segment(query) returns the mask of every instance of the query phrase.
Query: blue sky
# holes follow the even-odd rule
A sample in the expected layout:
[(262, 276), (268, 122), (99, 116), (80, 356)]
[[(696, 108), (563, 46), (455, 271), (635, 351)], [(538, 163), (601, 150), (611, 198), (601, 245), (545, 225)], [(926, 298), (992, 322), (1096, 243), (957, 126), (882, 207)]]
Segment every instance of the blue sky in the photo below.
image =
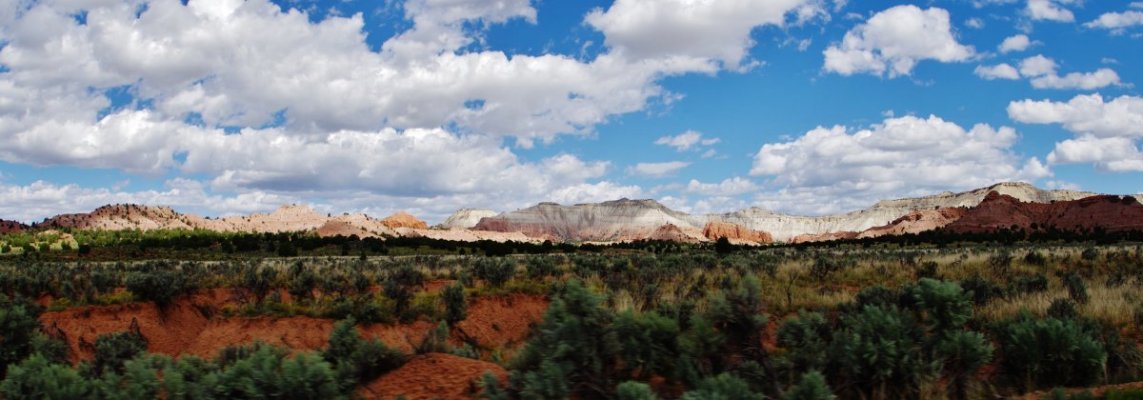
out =
[(326, 212), (361, 211), (377, 216), (405, 209), (434, 223), (461, 206), (508, 211), (546, 200), (568, 204), (626, 197), (655, 198), (676, 209), (698, 213), (730, 211), (755, 206), (795, 214), (826, 214), (860, 209), (882, 199), (970, 189), (1012, 179), (1045, 187), (1120, 193), (1143, 192), (1143, 157), (1137, 143), (1143, 136), (1143, 3), (1126, 1), (1004, 0), (851, 3), (834, 0), (620, 0), (616, 1), (420, 0), (375, 2), (286, 0), (50, 1), (0, 0), (0, 217), (32, 222), (57, 213), (87, 211), (101, 204), (129, 202), (169, 206), (212, 216), (271, 210), (284, 203), (306, 203)]

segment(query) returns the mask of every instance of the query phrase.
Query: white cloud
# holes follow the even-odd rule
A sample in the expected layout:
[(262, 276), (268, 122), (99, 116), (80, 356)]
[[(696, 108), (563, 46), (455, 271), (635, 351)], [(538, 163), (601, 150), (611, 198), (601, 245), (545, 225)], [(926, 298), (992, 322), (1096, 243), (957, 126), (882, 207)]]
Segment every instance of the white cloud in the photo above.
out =
[(1053, 74), (1032, 78), (1031, 83), (1034, 88), (1041, 89), (1073, 89), (1092, 90), (1120, 84), (1120, 78), (1116, 72), (1107, 68), (1101, 68), (1097, 70), (1089, 73), (1080, 73), (1074, 72), (1061, 76)]
[(732, 177), (716, 183), (704, 183), (694, 179), (690, 180), (685, 189), (687, 192), (717, 197), (731, 197), (754, 192), (759, 190), (759, 186), (748, 179), (740, 177)]
[[(609, 51), (587, 58), (560, 54), (526, 55), (481, 49), (486, 27), (514, 20), (535, 23), (538, 17), (529, 0), (409, 0), (403, 7), (409, 27), (377, 46), (366, 43), (365, 19), (361, 14), (313, 21), (305, 12), (264, 1), (150, 1), (144, 9), (131, 2), (108, 1), (50, 1), (0, 6), (0, 62), (8, 70), (0, 76), (0, 160), (17, 163), (118, 169), (138, 174), (196, 176), (217, 191), (274, 193), (285, 198), (329, 196), (326, 204), (366, 207), (334, 198), (333, 194), (390, 202), (437, 213), (425, 200), (452, 206), (501, 206), (557, 198), (592, 198), (591, 193), (637, 194), (638, 188), (601, 181), (610, 164), (563, 155), (535, 161), (522, 161), (504, 144), (506, 136), (523, 148), (564, 135), (586, 135), (611, 118), (679, 98), (659, 85), (663, 77), (750, 67), (751, 30), (762, 25), (790, 25), (825, 16), (820, 2), (812, 0), (682, 3), (667, 8), (663, 2), (621, 0), (606, 10), (594, 10), (587, 22), (602, 32)], [(129, 91), (137, 102), (114, 107), (103, 91), (113, 88)], [(648, 10), (682, 25), (666, 26), (639, 13)], [(717, 138), (701, 138), (693, 149), (713, 145)], [(86, 21), (80, 24), (73, 15), (85, 9)]]
[(747, 49), (753, 46), (750, 34), (754, 27), (762, 25), (784, 25), (790, 18), (799, 23), (826, 13), (819, 2), (803, 0), (732, 1), (652, 0), (617, 0), (606, 11), (598, 8), (587, 14), (585, 22), (605, 34), (605, 44), (617, 53), (635, 60), (664, 60), (687, 65), (718, 63), (729, 69), (744, 69), (753, 65), (747, 58)]
[(965, 25), (970, 28), (976, 29), (980, 29), (984, 28), (985, 24), (983, 20), (979, 18), (973, 18), (969, 19), (965, 21)]
[(1099, 94), (1077, 96), (1066, 102), (1024, 100), (1011, 102), (1007, 110), (1010, 118), (1020, 122), (1034, 124), (1059, 124), (1076, 135), (1076, 138), (1058, 142), (1048, 157), (1050, 163), (1090, 163), (1101, 169), (1111, 171), (1143, 171), (1143, 157), (1136, 143), (1138, 139), (1143, 138), (1143, 98), (1132, 96), (1123, 96), (1107, 101)]
[(1036, 89), (1074, 89), (1091, 90), (1121, 84), (1120, 76), (1113, 70), (1108, 68), (1101, 68), (1095, 71), (1086, 73), (1074, 72), (1061, 76), (1057, 72), (1058, 66), (1053, 59), (1041, 55), (1037, 55), (1023, 59), (1019, 65), (1019, 71), (1007, 64), (1002, 64), (994, 66), (981, 66), (976, 69), (976, 74), (986, 79), (1017, 79), (1022, 76), (1030, 79), (1030, 84)]
[(1106, 101), (1099, 93), (1089, 95), (1078, 95), (1066, 102), (1058, 102), (1047, 100), (1038, 101), (1029, 99), (1011, 102), (1007, 109), (1009, 117), (1018, 122), (1033, 124), (1059, 124), (1071, 132), (1082, 135), (1092, 135), (1105, 138), (1119, 136), (1137, 138), (1143, 138), (1143, 98), (1132, 96), (1122, 96)]
[(1057, 67), (1055, 61), (1042, 55), (1036, 55), (1022, 60), (1020, 64), (1020, 73), (1025, 76), (1032, 77), (1042, 76), (1056, 73)]
[(1034, 180), (1051, 175), (1050, 171), (1035, 158), (1023, 159), (1011, 150), (1019, 138), (1014, 129), (1007, 127), (995, 128), (986, 124), (977, 124), (969, 130), (935, 116), (924, 118), (906, 116), (885, 119), (881, 124), (852, 132), (844, 126), (819, 127), (787, 142), (764, 144), (755, 156), (751, 175), (773, 177), (769, 184), (778, 190), (758, 194), (756, 200), (765, 206), (792, 212), (816, 214), (846, 211), (869, 206), (879, 199), (926, 194), (946, 190), (960, 190), (984, 186), (1006, 180)]
[(1013, 80), (1020, 79), (1020, 74), (1015, 68), (1008, 64), (1007, 63), (991, 66), (978, 66), (974, 71), (976, 75), (988, 80), (1000, 79)]
[(1143, 26), (1143, 12), (1130, 10), (1123, 12), (1111, 12), (1105, 13), (1095, 20), (1084, 24), (1085, 27), (1111, 30), (1114, 32), (1121, 32), (1126, 28), (1137, 26)]
[(704, 138), (703, 133), (692, 130), (689, 130), (677, 135), (671, 136), (664, 136), (657, 139), (654, 143), (658, 145), (663, 145), (672, 147), (681, 152), (694, 148), (710, 146), (720, 142), (720, 138)]
[(1068, 4), (1073, 2), (1073, 0), (1028, 0), (1025, 12), (1032, 20), (1045, 20), (1059, 22), (1073, 22), (1075, 18), (1073, 13), (1059, 4)]
[(71, 213), (88, 212), (97, 207), (108, 204), (129, 203), (170, 206), (178, 210), (203, 213), (210, 215), (228, 215), (270, 211), (283, 204), (297, 202), (296, 198), (257, 191), (228, 196), (210, 195), (200, 182), (182, 179), (167, 181), (165, 190), (150, 190), (130, 192), (106, 188), (87, 188), (73, 184), (59, 185), (42, 181), (38, 181), (25, 185), (0, 184), (0, 194), (5, 200), (0, 206), (0, 215), (7, 219), (13, 219), (27, 223), (36, 222), (59, 213)]
[(628, 168), (628, 173), (649, 177), (663, 177), (674, 173), (690, 165), (690, 163), (681, 161), (669, 161), (671, 162), (648, 163), (639, 163), (634, 166)]
[(1033, 43), (1027, 35), (1021, 34), (1016, 35), (1005, 38), (998, 47), (998, 49), (1001, 53), (1005, 53), (1023, 51), (1030, 47)]
[(959, 62), (968, 60), (976, 53), (972, 47), (958, 43), (951, 29), (948, 11), (935, 7), (923, 10), (913, 5), (900, 5), (877, 13), (864, 23), (847, 32), (842, 42), (826, 49), (823, 53), (825, 57), (824, 70), (848, 76), (857, 73), (868, 73), (881, 76), (887, 72), (889, 77), (908, 75), (919, 61), (932, 60), (943, 62)]

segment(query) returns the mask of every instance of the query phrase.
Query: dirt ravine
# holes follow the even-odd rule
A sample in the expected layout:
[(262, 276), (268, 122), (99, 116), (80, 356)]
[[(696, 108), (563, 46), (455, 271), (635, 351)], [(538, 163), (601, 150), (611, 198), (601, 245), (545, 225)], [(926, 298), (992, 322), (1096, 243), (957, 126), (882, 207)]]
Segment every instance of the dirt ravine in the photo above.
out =
[[(224, 288), (184, 296), (163, 310), (151, 303), (134, 303), (104, 306), (86, 306), (42, 313), (40, 320), (46, 332), (67, 340), (73, 363), (94, 358), (94, 342), (99, 335), (137, 329), (148, 341), (148, 351), (172, 356), (193, 355), (210, 359), (229, 346), (259, 341), (298, 350), (318, 350), (325, 347), (336, 320), (300, 316), (280, 317), (221, 317), (218, 310), (232, 302)], [(456, 324), (450, 336), (454, 345), (473, 342), (485, 349), (513, 348), (522, 345), (540, 319), (548, 304), (542, 296), (514, 295), (505, 297), (479, 298), (470, 301), (467, 319)], [(365, 338), (378, 338), (388, 346), (410, 354), (436, 325), (432, 322), (423, 320), (406, 324), (386, 325), (364, 325), (359, 328)]]

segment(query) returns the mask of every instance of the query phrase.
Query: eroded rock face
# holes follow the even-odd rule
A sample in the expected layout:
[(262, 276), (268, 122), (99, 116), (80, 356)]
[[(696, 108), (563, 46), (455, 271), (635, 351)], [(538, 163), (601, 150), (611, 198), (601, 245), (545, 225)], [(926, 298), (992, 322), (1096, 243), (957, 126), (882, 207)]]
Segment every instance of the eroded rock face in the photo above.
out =
[(486, 209), (470, 209), (467, 208), (456, 211), (443, 222), (435, 227), (442, 229), (469, 229), (475, 227), (482, 218), (493, 217), (499, 214), (498, 212)]
[(733, 243), (742, 242), (761, 244), (770, 243), (774, 241), (771, 235), (765, 232), (755, 231), (733, 223), (715, 221), (707, 223), (703, 230), (703, 236), (708, 239), (714, 241), (724, 236)]
[(541, 203), (536, 206), (481, 219), (474, 229), (479, 230), (508, 232), (517, 231), (531, 237), (556, 241), (573, 241), (612, 242), (648, 239), (663, 225), (672, 225), (681, 229), (699, 229), (705, 222), (700, 218), (672, 210), (653, 200), (637, 200), (621, 199), (599, 203), (565, 206), (554, 203)]

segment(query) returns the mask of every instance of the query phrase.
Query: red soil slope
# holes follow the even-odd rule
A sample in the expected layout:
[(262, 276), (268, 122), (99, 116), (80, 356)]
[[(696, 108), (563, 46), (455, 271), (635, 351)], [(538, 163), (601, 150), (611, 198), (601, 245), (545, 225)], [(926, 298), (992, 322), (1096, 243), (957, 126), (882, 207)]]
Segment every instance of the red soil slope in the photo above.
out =
[(503, 368), (495, 364), (446, 354), (432, 353), (413, 357), (404, 366), (381, 377), (362, 388), (357, 393), (363, 397), (373, 399), (390, 399), (402, 396), (409, 400), (462, 399), (476, 398), (480, 390), (478, 382), (486, 372), (491, 372), (502, 380), (506, 379), (507, 373)]
[(22, 232), (28, 229), (27, 225), (14, 221), (4, 220), (0, 219), (0, 234), (12, 233), (17, 232)]

